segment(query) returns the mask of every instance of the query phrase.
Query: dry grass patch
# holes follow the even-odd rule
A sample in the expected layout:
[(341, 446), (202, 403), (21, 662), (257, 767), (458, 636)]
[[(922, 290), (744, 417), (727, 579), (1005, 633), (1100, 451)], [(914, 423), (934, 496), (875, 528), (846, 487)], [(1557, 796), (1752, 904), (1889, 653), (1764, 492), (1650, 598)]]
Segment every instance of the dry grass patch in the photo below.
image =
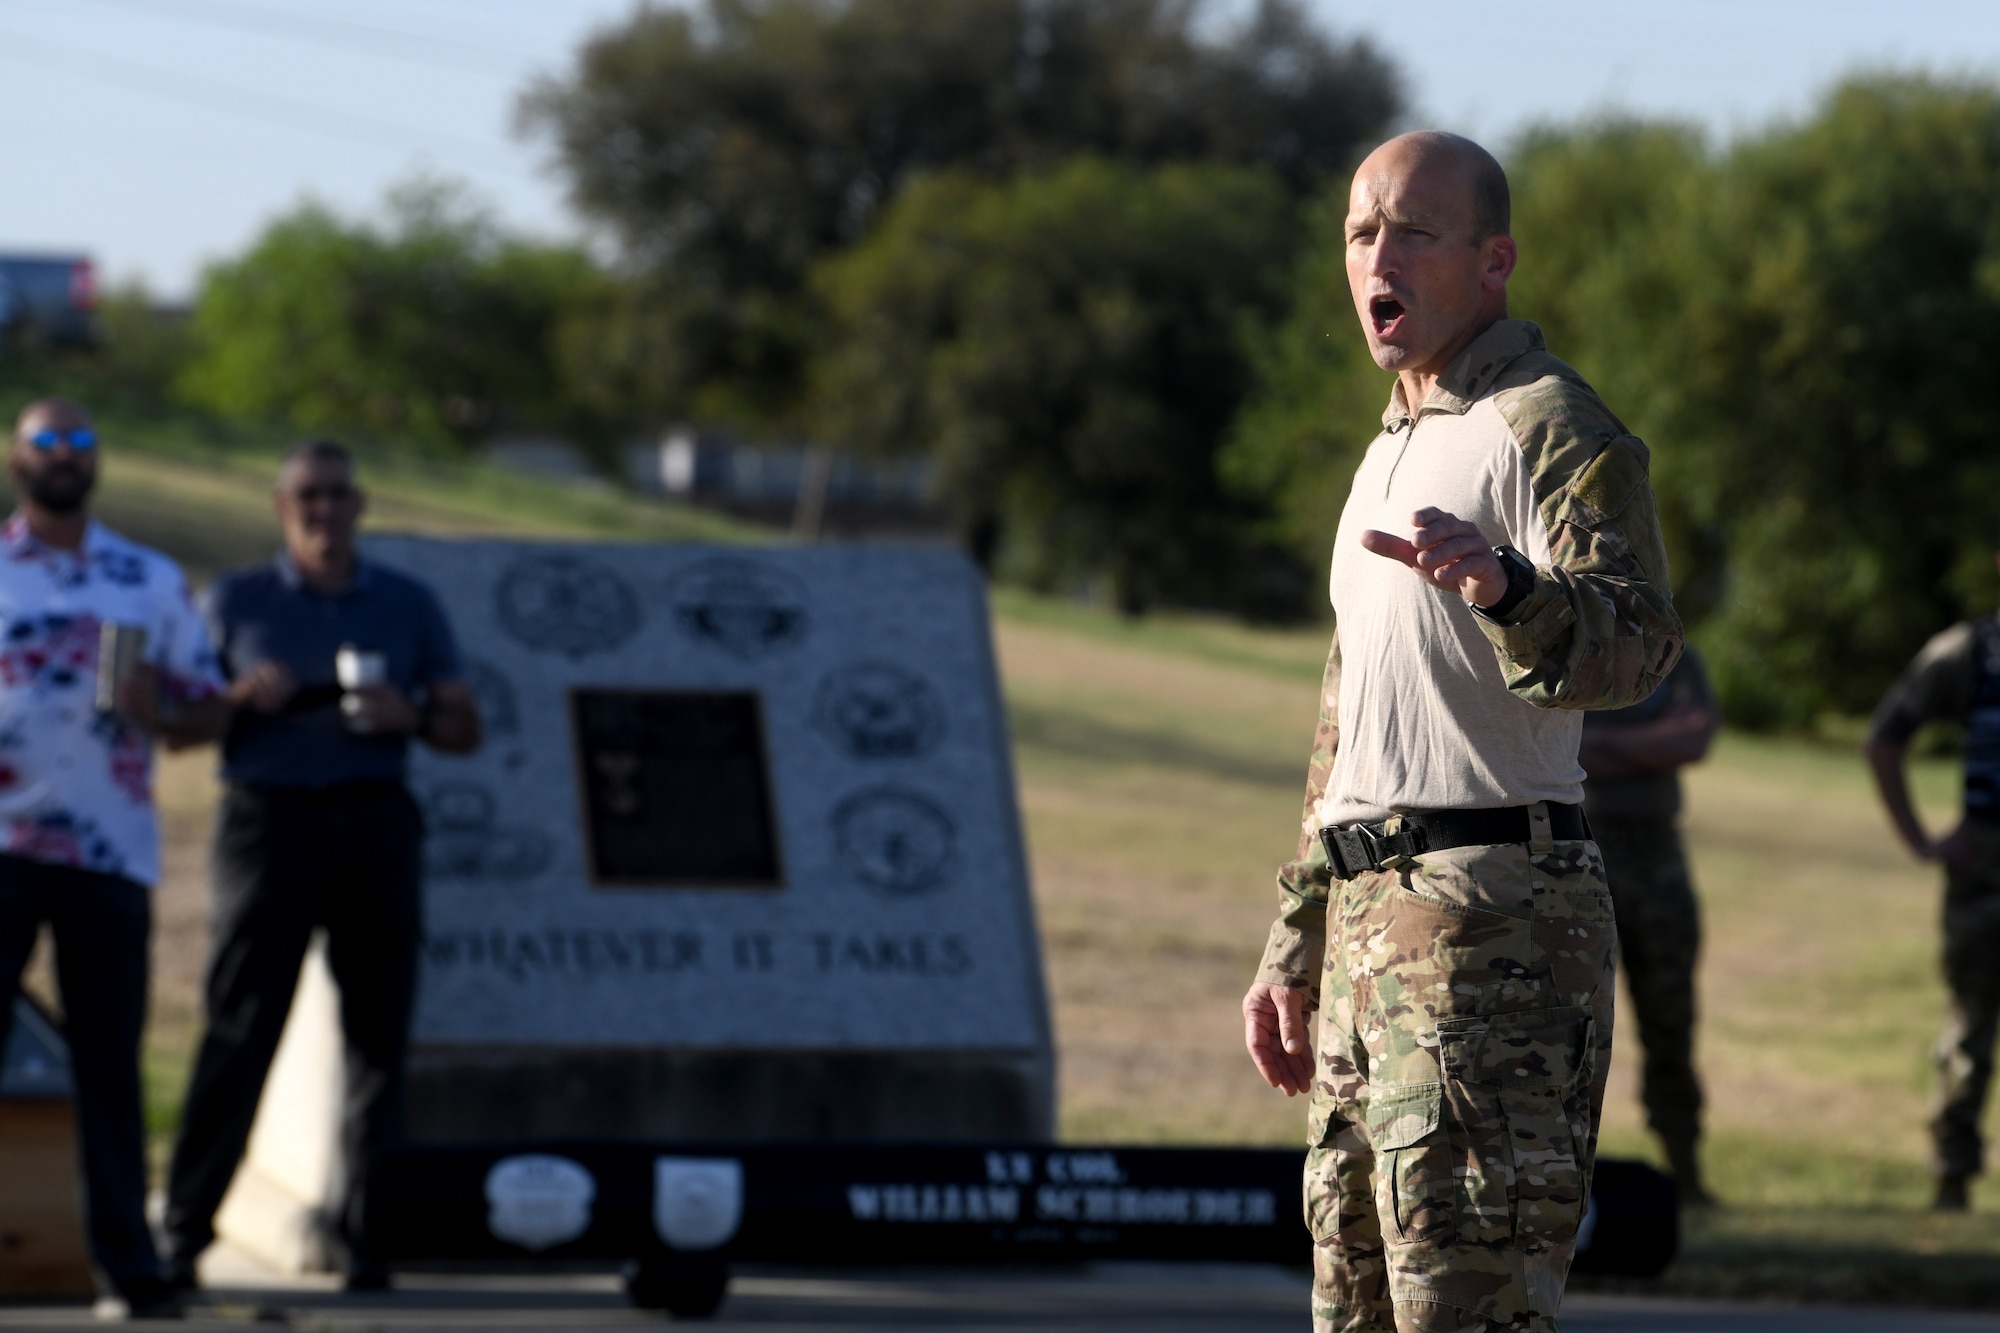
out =
[[(1100, 626), (1068, 610), (1001, 618), (999, 633), (1062, 1056), (1063, 1130), (1069, 1137), (1296, 1142), (1303, 1113), (1259, 1085), (1241, 1051), (1236, 1010), (1272, 913), (1271, 871), (1290, 851), (1324, 643), (1316, 634), (1269, 635), (1246, 647), (1248, 631), (1192, 621)], [(1934, 872), (1907, 859), (1889, 832), (1858, 758), (1839, 750), (1730, 736), (1688, 778), (1687, 831), (1709, 939), (1700, 980), (1704, 1014), (1699, 1057), (1710, 1088), (1714, 1163), (1721, 1192), (1742, 1204), (1904, 1206), (1921, 1201), (1932, 1044), (1944, 1001), (1935, 966), (1938, 888)], [(1637, 1053), (1624, 1038), (1614, 1065), (1605, 1147), (1622, 1155), (1654, 1155), (1636, 1096)], [(1917, 765), (1917, 788), (1933, 819), (1945, 818), (1956, 795), (1950, 765), (1934, 760)]]
[[(1242, 1052), (1237, 1010), (1275, 905), (1270, 872), (1290, 854), (1324, 644), (1317, 635), (1266, 635), (1199, 622), (1094, 623), (1075, 610), (1037, 608), (1018, 616), (1004, 597), (999, 631), (1061, 1058), (1061, 1132), (1072, 1140), (1299, 1144), (1304, 1110), (1262, 1086)], [(1936, 967), (1939, 886), (1935, 872), (1908, 860), (1888, 829), (1858, 758), (1843, 750), (1730, 736), (1689, 776), (1686, 828), (1706, 925), (1699, 1060), (1710, 1092), (1709, 1173), (1728, 1210), (1691, 1220), (1683, 1260), (1654, 1288), (1694, 1295), (1968, 1305), (2000, 1303), (2000, 1214), (1938, 1219), (1923, 1212), (1931, 1050), (1944, 1005)], [(1637, 1052), (1629, 1023), (1620, 1028), (1602, 1144), (1606, 1154), (1658, 1159), (1636, 1095)], [(1950, 764), (1920, 762), (1915, 784), (1930, 819), (1948, 818), (1956, 797)], [(1977, 1203), (1995, 1209), (2000, 1190), (1982, 1184)]]
[(1286, 673), (1195, 654), (1163, 653), (1128, 638), (1002, 618), (997, 636), (1014, 732), (1059, 1050), (1062, 1134), (1072, 1140), (1292, 1143), (1298, 1141), (1303, 1110), (1261, 1084), (1242, 1052), (1238, 1002), (1257, 961), (1275, 900), (1270, 873), (1293, 844), (1303, 751), (1315, 718), (1318, 649), (1301, 639), (1303, 669)]

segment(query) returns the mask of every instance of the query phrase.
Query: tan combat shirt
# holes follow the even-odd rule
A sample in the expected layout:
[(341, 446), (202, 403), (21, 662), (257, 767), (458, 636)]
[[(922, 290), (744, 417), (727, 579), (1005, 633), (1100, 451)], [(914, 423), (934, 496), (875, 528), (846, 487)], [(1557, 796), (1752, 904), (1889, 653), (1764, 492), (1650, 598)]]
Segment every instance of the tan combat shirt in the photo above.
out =
[[(1492, 807), (1581, 798), (1580, 709), (1624, 707), (1647, 697), (1671, 669), (1682, 646), (1648, 473), (1648, 454), (1575, 371), (1548, 353), (1539, 328), (1526, 321), (1502, 320), (1481, 334), (1440, 377), (1430, 397), (1412, 415), (1396, 385), (1379, 434), (1359, 468), (1337, 535), (1329, 585), (1337, 626), (1326, 674), (1297, 859), (1280, 870), (1281, 907), (1258, 978), (1317, 991), (1329, 877), (1314, 833), (1322, 823), (1372, 819), (1403, 810)], [(1501, 625), (1474, 614), (1459, 595), (1433, 588), (1401, 563), (1362, 551), (1358, 534), (1368, 526), (1407, 535), (1411, 513), (1431, 504), (1477, 524), (1490, 543), (1513, 545), (1537, 566), (1536, 587)]]

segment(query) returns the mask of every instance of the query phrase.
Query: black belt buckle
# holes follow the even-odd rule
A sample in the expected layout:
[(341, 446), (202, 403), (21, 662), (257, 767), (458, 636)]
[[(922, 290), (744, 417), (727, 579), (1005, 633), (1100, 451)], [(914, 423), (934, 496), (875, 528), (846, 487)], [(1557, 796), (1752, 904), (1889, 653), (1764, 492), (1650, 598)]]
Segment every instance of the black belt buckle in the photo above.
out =
[(1318, 830), (1331, 867), (1336, 877), (1344, 880), (1353, 878), (1365, 872), (1378, 871), (1383, 868), (1377, 848), (1377, 836), (1365, 823), (1348, 826), (1325, 826)]
[(1366, 872), (1380, 871), (1388, 868), (1389, 863), (1430, 849), (1431, 838), (1422, 826), (1405, 825), (1396, 834), (1386, 834), (1378, 831), (1381, 826), (1363, 823), (1349, 826), (1323, 826), (1318, 832), (1327, 854), (1330, 868), (1335, 877), (1345, 880)]

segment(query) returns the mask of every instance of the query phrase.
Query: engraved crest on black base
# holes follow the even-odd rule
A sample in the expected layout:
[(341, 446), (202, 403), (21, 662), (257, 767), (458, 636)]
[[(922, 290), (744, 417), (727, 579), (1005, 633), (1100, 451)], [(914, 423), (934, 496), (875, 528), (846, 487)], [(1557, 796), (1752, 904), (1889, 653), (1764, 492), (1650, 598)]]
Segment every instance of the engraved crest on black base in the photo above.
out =
[(883, 662), (861, 662), (835, 670), (823, 679), (816, 697), (813, 718), (816, 727), (849, 756), (858, 759), (887, 759), (916, 757), (932, 751), (944, 734), (945, 714), (940, 694), (925, 678), (903, 668)]
[(834, 811), (833, 822), (839, 856), (846, 868), (870, 886), (894, 895), (913, 895), (936, 889), (946, 881), (953, 867), (957, 828), (945, 810), (927, 797), (906, 789), (882, 787), (859, 792), (845, 799)]
[(704, 561), (679, 574), (670, 584), (669, 595), (677, 625), (692, 637), (713, 644), (745, 659), (760, 657), (792, 646), (803, 640), (810, 626), (804, 584), (785, 571), (746, 559), (725, 557)]
[(426, 874), (437, 879), (479, 880), (486, 879), (515, 880), (530, 878), (548, 868), (553, 851), (548, 837), (535, 829), (494, 827), (498, 803), (490, 790), (474, 782), (444, 782), (429, 790), (424, 801), (426, 829), (424, 856)]
[(628, 583), (601, 561), (573, 554), (554, 552), (529, 555), (516, 560), (501, 576), (496, 591), (498, 621), (509, 635), (531, 648), (564, 653), (574, 657), (615, 649), (640, 628), (639, 602)]

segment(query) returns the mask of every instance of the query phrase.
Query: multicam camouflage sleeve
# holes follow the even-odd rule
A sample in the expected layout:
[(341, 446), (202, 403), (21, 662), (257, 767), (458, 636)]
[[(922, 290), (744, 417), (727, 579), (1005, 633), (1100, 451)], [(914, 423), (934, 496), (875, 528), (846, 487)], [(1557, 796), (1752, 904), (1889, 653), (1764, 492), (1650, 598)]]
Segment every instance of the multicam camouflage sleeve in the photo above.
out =
[(1330, 881), (1324, 849), (1317, 836), (1318, 807), (1328, 785), (1339, 738), (1337, 701), (1342, 667), (1337, 631), (1330, 647), (1321, 690), (1319, 714), (1309, 768), (1296, 857), (1277, 871), (1280, 905), (1257, 976), (1257, 980), (1309, 992), (1316, 1006), (1325, 944), (1325, 919)]
[(1684, 633), (1671, 599), (1667, 562), (1648, 471), (1649, 453), (1584, 383), (1546, 373), (1530, 383), (1498, 392), (1497, 405), (1519, 442), (1551, 548), (1551, 566), (1537, 571), (1536, 588), (1503, 623), (1477, 618), (1496, 650), (1509, 689), (1539, 707), (1607, 710), (1645, 699), (1670, 671), (1681, 651)]

